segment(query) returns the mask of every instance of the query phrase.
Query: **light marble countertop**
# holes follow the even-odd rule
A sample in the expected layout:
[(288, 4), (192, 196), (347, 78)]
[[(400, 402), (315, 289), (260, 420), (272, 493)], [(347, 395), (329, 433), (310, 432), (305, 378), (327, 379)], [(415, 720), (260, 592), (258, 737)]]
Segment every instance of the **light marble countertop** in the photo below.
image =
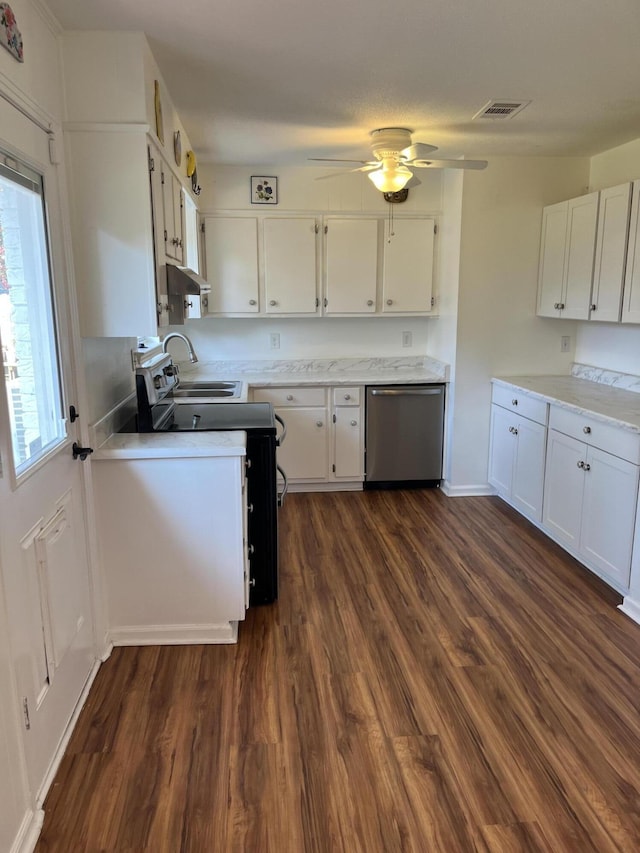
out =
[(122, 433), (113, 434), (91, 457), (93, 461), (125, 459), (242, 456), (246, 455), (246, 431), (203, 431), (194, 432)]
[(499, 385), (516, 387), (521, 391), (533, 397), (575, 412), (586, 415), (626, 430), (640, 433), (640, 394), (597, 382), (578, 378), (568, 375), (543, 375), (539, 376), (510, 376), (493, 378), (492, 382)]

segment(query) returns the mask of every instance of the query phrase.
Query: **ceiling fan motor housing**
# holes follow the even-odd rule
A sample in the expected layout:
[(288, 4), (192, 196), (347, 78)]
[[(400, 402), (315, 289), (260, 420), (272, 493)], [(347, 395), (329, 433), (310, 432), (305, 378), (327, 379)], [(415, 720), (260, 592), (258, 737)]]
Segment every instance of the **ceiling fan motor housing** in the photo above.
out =
[(391, 203), (401, 203), (407, 200), (409, 193), (409, 188), (405, 187), (399, 191), (393, 192), (387, 192), (383, 193), (384, 198), (386, 202)]
[(371, 135), (373, 156), (380, 161), (391, 158), (397, 159), (402, 151), (411, 145), (411, 130), (404, 128), (383, 128), (372, 131)]

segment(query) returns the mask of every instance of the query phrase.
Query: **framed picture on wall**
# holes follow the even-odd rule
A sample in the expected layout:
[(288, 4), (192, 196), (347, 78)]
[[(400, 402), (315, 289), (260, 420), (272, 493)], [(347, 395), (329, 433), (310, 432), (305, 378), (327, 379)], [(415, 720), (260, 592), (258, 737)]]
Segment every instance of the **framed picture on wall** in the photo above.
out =
[(269, 204), (274, 205), (278, 203), (278, 178), (273, 176), (251, 176), (251, 204)]

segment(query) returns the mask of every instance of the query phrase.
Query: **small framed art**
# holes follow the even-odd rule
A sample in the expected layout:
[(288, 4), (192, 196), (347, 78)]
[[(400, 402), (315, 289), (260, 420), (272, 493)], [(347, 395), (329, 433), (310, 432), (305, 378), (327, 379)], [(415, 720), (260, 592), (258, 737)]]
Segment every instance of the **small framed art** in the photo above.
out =
[(274, 205), (278, 203), (278, 192), (277, 188), (278, 182), (278, 178), (273, 176), (251, 176), (251, 204), (269, 204)]

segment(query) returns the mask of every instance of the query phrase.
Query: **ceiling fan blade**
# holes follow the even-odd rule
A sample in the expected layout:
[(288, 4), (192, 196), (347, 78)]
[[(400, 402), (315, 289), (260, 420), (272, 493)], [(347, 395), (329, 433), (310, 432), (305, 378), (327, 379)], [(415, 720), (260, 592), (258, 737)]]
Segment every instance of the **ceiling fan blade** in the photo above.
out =
[(347, 169), (340, 172), (336, 172), (316, 177), (315, 180), (323, 180), (356, 172), (366, 172), (371, 171), (380, 167), (380, 163), (366, 163), (362, 166), (354, 169)]
[(329, 158), (306, 158), (310, 161), (321, 162), (332, 162), (355, 163), (365, 164), (371, 161), (366, 161), (359, 159), (351, 159)]
[(416, 160), (411, 163), (411, 167), (424, 168), (450, 168), (474, 170), (481, 170), (487, 167), (489, 161), (481, 160), (458, 160), (442, 159), (438, 160), (424, 159)]
[(417, 142), (409, 146), (400, 152), (401, 156), (402, 157), (408, 160), (421, 159), (427, 158), (430, 153), (437, 150), (437, 147), (424, 143)]

